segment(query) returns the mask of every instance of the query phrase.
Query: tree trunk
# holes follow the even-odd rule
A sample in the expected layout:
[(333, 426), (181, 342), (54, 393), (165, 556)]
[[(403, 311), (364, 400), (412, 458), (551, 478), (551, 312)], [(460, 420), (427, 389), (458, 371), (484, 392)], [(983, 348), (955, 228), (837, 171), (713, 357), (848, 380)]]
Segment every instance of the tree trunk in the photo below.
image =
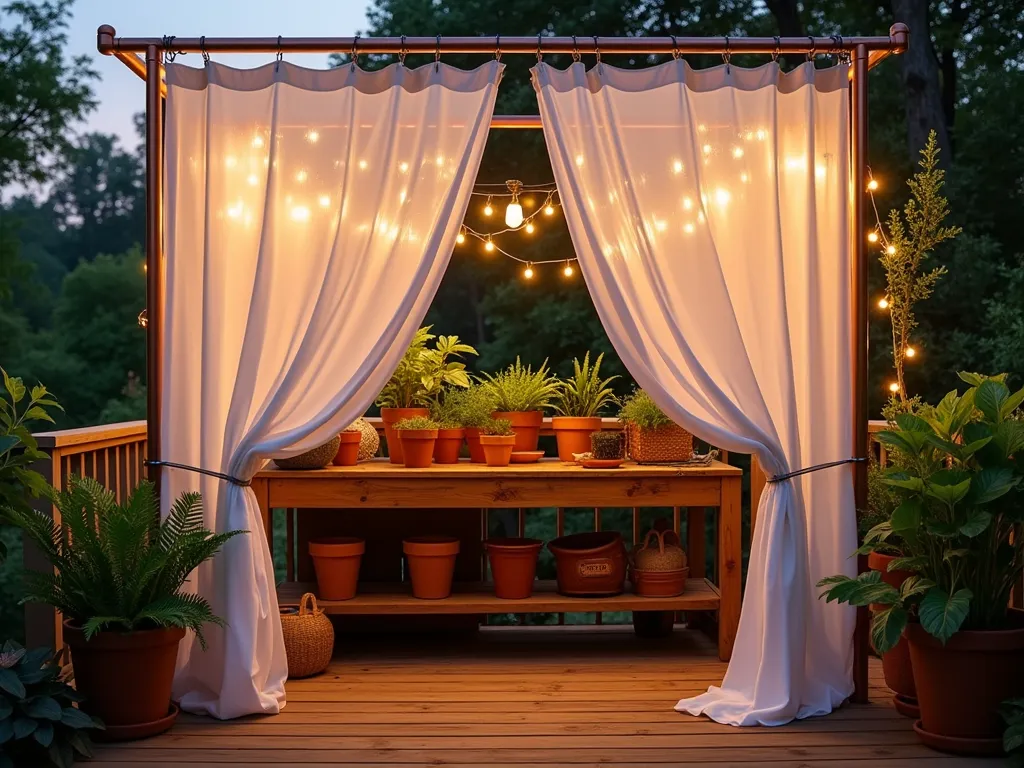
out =
[(947, 117), (944, 110), (939, 65), (930, 35), (928, 0), (892, 0), (892, 8), (895, 21), (906, 23), (911, 31), (909, 50), (900, 57), (903, 75), (907, 121), (908, 154), (912, 162), (916, 162), (931, 130), (935, 130), (941, 151), (940, 160), (943, 165), (949, 165), (951, 156)]

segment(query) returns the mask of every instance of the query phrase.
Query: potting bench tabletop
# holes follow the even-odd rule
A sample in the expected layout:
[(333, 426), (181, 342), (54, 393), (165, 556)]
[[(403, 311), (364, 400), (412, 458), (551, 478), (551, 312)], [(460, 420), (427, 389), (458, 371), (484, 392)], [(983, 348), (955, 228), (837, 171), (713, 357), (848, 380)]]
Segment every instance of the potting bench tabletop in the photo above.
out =
[[(458, 585), (450, 598), (433, 601), (417, 600), (408, 595), (407, 585), (377, 585), (350, 601), (321, 601), (320, 606), (330, 613), (365, 614), (557, 612), (580, 611), (717, 611), (717, 637), (721, 659), (730, 658), (739, 618), (742, 584), (741, 469), (716, 461), (704, 466), (638, 465), (629, 461), (615, 469), (588, 469), (551, 458), (531, 464), (516, 464), (498, 468), (466, 462), (413, 470), (384, 459), (375, 459), (350, 467), (329, 467), (317, 470), (279, 470), (272, 465), (258, 474), (252, 484), (261, 508), (264, 525), (269, 528), (270, 512), (273, 508), (366, 509), (407, 508), (466, 509), (497, 508), (660, 507), (717, 509), (717, 584), (703, 578), (703, 563), (683, 595), (672, 598), (646, 598), (628, 594), (607, 598), (575, 598), (560, 596), (542, 583), (532, 598), (521, 601), (499, 600), (479, 585)], [(280, 591), (283, 602), (297, 598), (306, 585), (288, 582)]]

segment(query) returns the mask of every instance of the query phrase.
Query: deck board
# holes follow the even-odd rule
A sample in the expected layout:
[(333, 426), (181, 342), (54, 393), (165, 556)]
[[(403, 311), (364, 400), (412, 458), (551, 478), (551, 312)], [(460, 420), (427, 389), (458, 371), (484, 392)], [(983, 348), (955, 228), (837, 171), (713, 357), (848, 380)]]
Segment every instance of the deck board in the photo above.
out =
[(342, 637), (334, 660), (323, 676), (288, 682), (289, 704), (279, 716), (251, 716), (227, 723), (185, 714), (170, 733), (142, 742), (98, 747), (92, 767), (140, 765), (164, 768), (266, 764), (285, 766), (480, 765), (525, 768), (556, 765), (591, 766), (713, 765), (750, 768), (760, 764), (814, 768), (888, 768), (938, 765), (942, 768), (996, 766), (1001, 762), (948, 757), (919, 745), (908, 721), (894, 711), (877, 662), (871, 666), (871, 705), (847, 705), (830, 716), (802, 721), (780, 728), (735, 728), (673, 712), (675, 701), (720, 682), (726, 665), (716, 659), (714, 645), (699, 633), (682, 630), (663, 640), (641, 640), (622, 627), (489, 628), (471, 636)]

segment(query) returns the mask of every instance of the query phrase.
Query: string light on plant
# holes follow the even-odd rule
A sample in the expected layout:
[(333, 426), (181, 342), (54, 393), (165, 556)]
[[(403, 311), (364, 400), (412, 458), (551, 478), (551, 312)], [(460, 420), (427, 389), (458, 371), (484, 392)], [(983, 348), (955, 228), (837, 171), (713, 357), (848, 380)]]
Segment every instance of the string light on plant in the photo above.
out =
[(898, 393), (900, 390), (900, 385), (896, 382), (891, 382), (888, 387), (889, 391), (893, 393)]
[(916, 356), (916, 349), (912, 346), (907, 346), (904, 353), (906, 358), (912, 358)]
[(880, 309), (884, 310), (889, 308), (890, 303), (887, 297), (883, 297), (878, 300), (877, 304)]
[(878, 232), (874, 230), (868, 233), (867, 238), (868, 242), (873, 244), (879, 242), (879, 237)]
[(896, 253), (896, 248), (894, 245), (890, 244), (885, 249), (887, 254), (890, 255), (895, 255)]

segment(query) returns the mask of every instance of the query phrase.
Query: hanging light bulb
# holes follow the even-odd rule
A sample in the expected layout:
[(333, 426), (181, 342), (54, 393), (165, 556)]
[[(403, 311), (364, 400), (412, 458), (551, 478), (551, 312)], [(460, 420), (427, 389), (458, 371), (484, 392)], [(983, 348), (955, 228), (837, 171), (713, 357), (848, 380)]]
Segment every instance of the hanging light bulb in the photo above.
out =
[(514, 229), (519, 228), (523, 223), (524, 219), (522, 206), (519, 202), (519, 194), (522, 188), (522, 182), (517, 180), (510, 180), (505, 183), (512, 194), (512, 199), (506, 209), (505, 216), (505, 222), (507, 227)]
[(916, 349), (912, 346), (908, 346), (905, 350), (905, 357), (912, 358), (916, 356)]
[(886, 253), (889, 255), (893, 255), (896, 253), (896, 249), (894, 245), (889, 245), (886, 249)]
[(456, 238), (456, 242), (461, 245), (465, 242), (465, 238), (464, 229), (458, 233)]
[(525, 230), (527, 234), (531, 234), (535, 231), (535, 227), (533, 223), (532, 222), (528, 222), (525, 227)]
[(486, 203), (482, 213), (486, 216), (491, 216), (493, 213), (492, 196), (488, 195)]
[(484, 248), (486, 252), (493, 252), (495, 247), (490, 237), (489, 236), (485, 243)]
[(532, 265), (532, 263), (528, 263), (523, 273), (524, 278), (528, 280), (534, 278), (534, 271)]
[(565, 277), (569, 277), (573, 276), (574, 272), (573, 268), (570, 262), (567, 260), (564, 268), (563, 269), (563, 273)]
[(314, 130), (310, 130), (306, 136), (307, 140), (311, 143), (315, 143), (319, 140), (319, 135), (318, 131)]
[(896, 382), (891, 382), (888, 387), (890, 392), (894, 393), (898, 393), (900, 390), (899, 384)]
[(889, 300), (885, 297), (881, 297), (878, 302), (878, 307), (883, 310), (887, 309), (890, 305)]
[(875, 231), (870, 231), (867, 236), (867, 240), (871, 243), (877, 243), (879, 239), (879, 234)]
[(880, 184), (873, 178), (868, 182), (867, 189), (872, 192), (878, 190)]
[(544, 209), (545, 215), (550, 216), (554, 215), (555, 211), (554, 207), (549, 201)]

